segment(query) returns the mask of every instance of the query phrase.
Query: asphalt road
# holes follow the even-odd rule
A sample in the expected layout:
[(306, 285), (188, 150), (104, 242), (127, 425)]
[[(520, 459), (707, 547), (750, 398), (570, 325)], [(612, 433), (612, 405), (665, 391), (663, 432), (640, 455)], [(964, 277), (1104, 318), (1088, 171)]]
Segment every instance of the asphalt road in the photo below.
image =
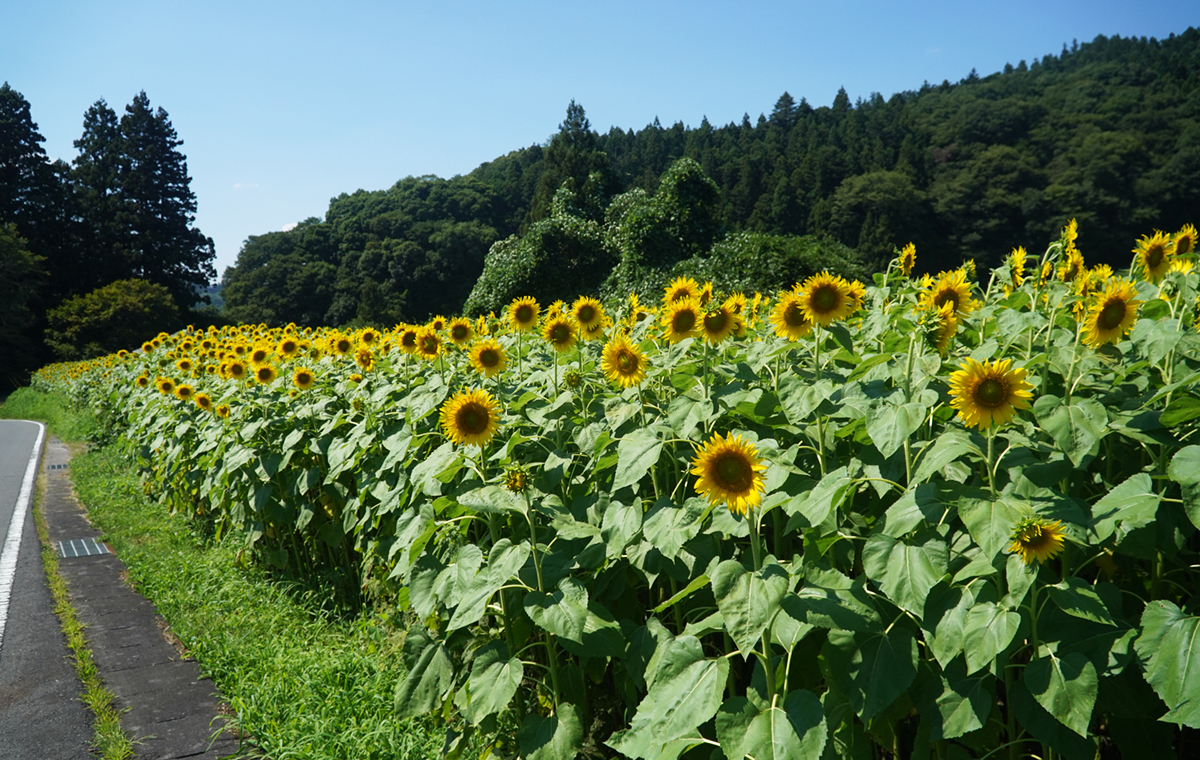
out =
[[(87, 746), (92, 734), (89, 714), (80, 700), (81, 688), (73, 670), (45, 580), (31, 504), (17, 530), (10, 530), (40, 427), (25, 421), (0, 420), (0, 760), (86, 760), (92, 757)], [(11, 586), (6, 611), (4, 602), (10, 582)]]

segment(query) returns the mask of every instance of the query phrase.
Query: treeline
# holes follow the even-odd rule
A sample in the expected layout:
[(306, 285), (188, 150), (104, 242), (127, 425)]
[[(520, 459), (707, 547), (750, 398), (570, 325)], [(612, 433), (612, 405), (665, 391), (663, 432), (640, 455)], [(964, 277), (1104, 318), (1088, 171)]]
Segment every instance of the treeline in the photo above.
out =
[(196, 203), (177, 134), (163, 108), (153, 109), (145, 92), (136, 95), (120, 117), (101, 99), (85, 112), (81, 137), (73, 143), (80, 153), (71, 163), (47, 158), (28, 100), (6, 83), (0, 89), (0, 357), (0, 388), (6, 391), (32, 369), (51, 360), (86, 358), (129, 346), (113, 341), (150, 330), (173, 330), (215, 276), (213, 242), (193, 226)]
[[(891, 257), (894, 247), (916, 243), (919, 270), (949, 269), (969, 257), (988, 268), (1018, 244), (1039, 251), (1071, 217), (1079, 219), (1079, 245), (1089, 262), (1127, 266), (1135, 239), (1152, 228), (1175, 229), (1194, 220), (1200, 189), (1193, 180), (1200, 167), (1200, 31), (1193, 28), (1164, 40), (1105, 37), (984, 77), (973, 72), (962, 80), (854, 102), (841, 90), (830, 106), (815, 107), (784, 92), (769, 114), (720, 127), (652, 124), (643, 129), (596, 133), (574, 102), (553, 140), (510, 153), (455, 179), (406, 178), (388, 190), (338, 196), (323, 220), (311, 219), (292, 231), (251, 237), (224, 278), (228, 314), (239, 319), (284, 324), (389, 323), (493, 306), (517, 284), (536, 292), (562, 293), (562, 278), (590, 293), (621, 286), (649, 286), (670, 271), (708, 267), (717, 278), (740, 270), (719, 264), (724, 255), (767, 271), (783, 250), (808, 250), (810, 264), (836, 267), (851, 247), (868, 269)], [(684, 198), (708, 227), (667, 251), (679, 228), (661, 191), (682, 175), (704, 178), (715, 192), (703, 198)], [(629, 268), (650, 249), (663, 255), (638, 273)], [(502, 282), (488, 276), (468, 299), (487, 258)]]

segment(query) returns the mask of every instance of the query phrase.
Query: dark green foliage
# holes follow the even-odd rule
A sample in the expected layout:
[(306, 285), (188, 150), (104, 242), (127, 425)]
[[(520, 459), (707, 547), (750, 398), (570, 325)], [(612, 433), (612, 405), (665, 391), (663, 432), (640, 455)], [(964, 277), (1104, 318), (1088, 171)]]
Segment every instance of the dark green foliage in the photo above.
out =
[(172, 332), (180, 328), (182, 319), (170, 292), (164, 286), (144, 280), (131, 279), (113, 282), (90, 293), (68, 299), (47, 314), (46, 342), (59, 360), (74, 361), (103, 356), (123, 349), (130, 350), (139, 348), (143, 342), (162, 332)]
[(29, 373), (36, 368), (36, 350), (38, 344), (36, 330), (36, 308), (45, 277), (42, 259), (27, 251), (27, 242), (18, 236), (15, 224), (0, 224), (0, 356), (5, 357), (0, 373), (0, 392), (5, 392), (26, 380)]

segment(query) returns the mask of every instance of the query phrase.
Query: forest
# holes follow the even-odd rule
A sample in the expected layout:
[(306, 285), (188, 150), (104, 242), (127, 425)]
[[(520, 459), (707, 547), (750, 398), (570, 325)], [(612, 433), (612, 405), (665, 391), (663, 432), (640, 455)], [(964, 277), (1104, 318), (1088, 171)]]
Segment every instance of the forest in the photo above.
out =
[(360, 190), (333, 198), (324, 219), (311, 218), (291, 231), (251, 236), (223, 278), (226, 315), (238, 321), (304, 325), (391, 324), (462, 312), (487, 313), (524, 294), (549, 299), (653, 289), (676, 274), (701, 274), (727, 289), (770, 289), (825, 268), (845, 272), (874, 269), (909, 242), (916, 244), (918, 271), (938, 272), (970, 259), (989, 269), (1016, 246), (1042, 251), (1069, 219), (1078, 218), (1080, 249), (1091, 263), (1126, 268), (1138, 235), (1151, 228), (1172, 230), (1192, 221), (1200, 202), (1200, 86), (1200, 30), (1191, 29), (1163, 40), (1103, 36), (987, 76), (972, 72), (957, 83), (924, 84), (915, 90), (851, 101), (843, 89), (828, 107), (783, 93), (768, 113), (718, 127), (651, 124), (640, 130), (593, 131), (582, 106), (572, 102), (558, 132), (545, 144), (519, 149), (451, 179), (409, 176), (385, 191)]

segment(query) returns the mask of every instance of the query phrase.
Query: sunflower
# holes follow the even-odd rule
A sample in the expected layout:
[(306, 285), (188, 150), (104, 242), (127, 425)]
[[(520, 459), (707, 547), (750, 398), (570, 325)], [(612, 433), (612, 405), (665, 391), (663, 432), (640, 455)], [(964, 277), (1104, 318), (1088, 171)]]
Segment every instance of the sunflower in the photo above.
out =
[(1084, 341), (1087, 345), (1097, 348), (1107, 343), (1115, 343), (1121, 340), (1132, 328), (1136, 320), (1138, 307), (1141, 303), (1136, 297), (1136, 289), (1132, 283), (1122, 278), (1117, 278), (1109, 281), (1086, 315), (1084, 323), (1086, 330)]
[(1057, 520), (1049, 521), (1037, 516), (1028, 516), (1015, 523), (1010, 537), (1012, 542), (1008, 548), (1010, 552), (1020, 555), (1027, 566), (1035, 560), (1040, 563), (1052, 558), (1063, 550), (1065, 531), (1061, 522)]
[(705, 339), (712, 345), (718, 345), (732, 334), (738, 331), (743, 322), (742, 318), (725, 303), (707, 310), (701, 322), (701, 330)]
[(518, 464), (514, 464), (506, 468), (505, 475), (505, 488), (509, 491), (515, 493), (521, 493), (528, 487), (528, 474), (524, 467)]
[(472, 340), (474, 333), (474, 329), (470, 320), (462, 317), (458, 317), (449, 323), (448, 335), (451, 341), (455, 346), (462, 347), (466, 345)]
[(1082, 255), (1078, 250), (1071, 248), (1066, 253), (1064, 260), (1057, 269), (1057, 275), (1060, 281), (1067, 283), (1071, 283), (1088, 272)]
[(914, 243), (910, 242), (900, 251), (898, 259), (899, 268), (902, 274), (906, 277), (910, 276), (915, 265), (915, 247)]
[(358, 349), (355, 353), (355, 363), (365, 372), (370, 371), (374, 365), (374, 360), (372, 352), (366, 347)]
[(182, 401), (187, 401), (192, 399), (195, 394), (194, 388), (192, 386), (185, 384), (180, 384), (174, 389), (174, 393), (177, 398)]
[(194, 366), (191, 359), (185, 357), (180, 359), (176, 362), (176, 366), (179, 371), (183, 373), (187, 373), (191, 372)]
[(239, 381), (246, 378), (248, 369), (245, 363), (239, 360), (232, 360), (225, 364), (225, 373), (228, 378)]
[(423, 327), (419, 328), (416, 338), (416, 353), (423, 358), (431, 361), (439, 356), (442, 351), (442, 341), (440, 337), (432, 327), (427, 325)]
[(827, 271), (807, 278), (796, 290), (798, 303), (808, 321), (826, 326), (836, 321), (844, 319), (851, 314), (852, 302), (849, 285), (842, 277), (830, 275)]
[(585, 340), (602, 340), (605, 336), (606, 330), (612, 326), (612, 320), (608, 317), (604, 315), (603, 319), (586, 328), (580, 327), (580, 337)]
[(448, 323), (446, 318), (441, 315), (436, 315), (426, 324), (437, 332), (441, 332), (445, 330)]
[(664, 329), (665, 338), (673, 344), (698, 334), (704, 314), (703, 308), (695, 298), (689, 298), (672, 302), (665, 306), (660, 316), (660, 322)]
[(636, 293), (631, 293), (629, 299), (629, 315), (625, 318), (624, 323), (631, 327), (649, 318), (652, 314), (651, 310), (642, 305)]
[(634, 387), (646, 379), (646, 371), (649, 364), (647, 358), (624, 334), (618, 333), (606, 344), (602, 352), (601, 368), (608, 379), (624, 388)]
[(315, 376), (313, 372), (307, 368), (301, 367), (296, 370), (293, 374), (293, 384), (301, 390), (307, 390), (313, 387), (315, 380)]
[(507, 359), (505, 350), (501, 344), (493, 338), (487, 338), (476, 342), (470, 352), (470, 362), (476, 371), (487, 377), (491, 377), (504, 371)]
[(588, 331), (603, 322), (605, 316), (602, 304), (595, 298), (580, 296), (571, 307), (571, 315), (584, 331)]
[(261, 345), (257, 345), (251, 351), (249, 357), (250, 362), (255, 365), (262, 365), (267, 363), (271, 356), (271, 351), (267, 346)]
[(401, 351), (406, 354), (413, 354), (418, 352), (417, 343), (417, 337), (419, 333), (419, 328), (412, 325), (403, 325), (399, 332), (399, 343)]
[(677, 301), (693, 299), (699, 299), (701, 290), (699, 285), (693, 278), (681, 276), (672, 281), (665, 289), (663, 303), (667, 305), (672, 304)]
[[(349, 381), (356, 384), (361, 383), (364, 379), (363, 375), (356, 373), (352, 373), (348, 378)], [(358, 399), (354, 399), (356, 404), (360, 404), (362, 400)]]
[(518, 331), (529, 331), (535, 327), (539, 316), (540, 308), (534, 297), (526, 296), (514, 300), (508, 309), (507, 316), (510, 323)]
[(351, 354), (355, 348), (355, 343), (350, 337), (341, 334), (335, 333), (328, 340), (328, 349), (330, 353), (340, 356), (346, 356)]
[(849, 294), (851, 301), (850, 308), (851, 314), (855, 313), (861, 309), (866, 299), (866, 292), (865, 285), (861, 282), (857, 280), (848, 281)]
[(1142, 236), (1133, 250), (1140, 265), (1145, 279), (1154, 283), (1158, 283), (1170, 268), (1171, 260), (1176, 249), (1171, 247), (1171, 237), (1159, 231), (1155, 231), (1153, 237)]
[(570, 318), (560, 314), (552, 317), (545, 323), (542, 332), (542, 337), (558, 352), (564, 352), (574, 347), (577, 338), (575, 326)]
[(773, 308), (769, 319), (774, 328), (776, 335), (794, 341), (807, 335), (813, 330), (813, 324), (806, 316), (799, 300), (799, 294), (794, 290), (781, 293), (776, 304)]
[(761, 503), (764, 487), (764, 479), (762, 473), (767, 467), (760, 462), (756, 447), (735, 434), (725, 438), (716, 432), (698, 453), (693, 462), (691, 473), (699, 476), (695, 490), (714, 504), (724, 502), (734, 514), (748, 515), (749, 510)]
[(977, 307), (970, 294), (971, 286), (966, 280), (965, 273), (961, 268), (948, 272), (941, 272), (936, 280), (931, 280), (927, 288), (921, 297), (920, 308), (932, 311), (939, 309), (943, 304), (950, 303), (959, 317), (964, 319)]
[(1009, 282), (1005, 284), (1005, 289), (1006, 295), (1011, 294), (1015, 289), (1020, 287), (1024, 283), (1025, 274), (1026, 260), (1028, 255), (1026, 250), (1022, 245), (1013, 249), (1007, 257), (1006, 262), (1009, 269)]
[(288, 336), (282, 339), (278, 344), (276, 348), (276, 353), (283, 358), (288, 359), (296, 355), (300, 350), (300, 343), (296, 338)]
[(147, 375), (143, 374), (138, 376), (135, 380), (135, 384), (140, 388), (144, 388), (148, 387), (150, 383), (150, 379)]
[(213, 403), (211, 397), (207, 394), (202, 392), (195, 394), (194, 399), (195, 404), (204, 411), (211, 411), (213, 407)]
[(164, 395), (172, 395), (175, 391), (175, 384), (171, 379), (159, 377), (156, 382), (156, 386), (160, 393)]
[(274, 382), (278, 377), (277, 372), (274, 366), (270, 364), (264, 364), (255, 368), (254, 375), (254, 380), (260, 384), (268, 385)]
[(952, 373), (950, 379), (951, 406), (958, 410), (959, 417), (966, 426), (982, 429), (1000, 425), (1014, 418), (1017, 409), (1028, 409), (1032, 386), (1025, 380), (1026, 370), (1022, 368), (1009, 369), (1011, 361), (1007, 359), (982, 364), (968, 357), (961, 365), (961, 369)]
[(371, 347), (375, 346), (382, 338), (381, 332), (371, 327), (367, 327), (360, 332), (358, 337), (358, 341), (362, 346)]
[(485, 389), (474, 389), (470, 391), (460, 391), (443, 404), (440, 416), (440, 423), (447, 436), (456, 444), (484, 446), (494, 436), (498, 429), (499, 404)]
[(1189, 255), (1195, 251), (1198, 235), (1197, 230), (1192, 224), (1185, 224), (1181, 230), (1173, 235), (1172, 239), (1176, 256), (1185, 256)]
[(935, 311), (926, 312), (927, 316), (923, 320), (926, 327), (926, 337), (930, 344), (934, 346), (940, 354), (945, 355), (949, 348), (957, 332), (958, 318), (951, 304), (947, 303)]

